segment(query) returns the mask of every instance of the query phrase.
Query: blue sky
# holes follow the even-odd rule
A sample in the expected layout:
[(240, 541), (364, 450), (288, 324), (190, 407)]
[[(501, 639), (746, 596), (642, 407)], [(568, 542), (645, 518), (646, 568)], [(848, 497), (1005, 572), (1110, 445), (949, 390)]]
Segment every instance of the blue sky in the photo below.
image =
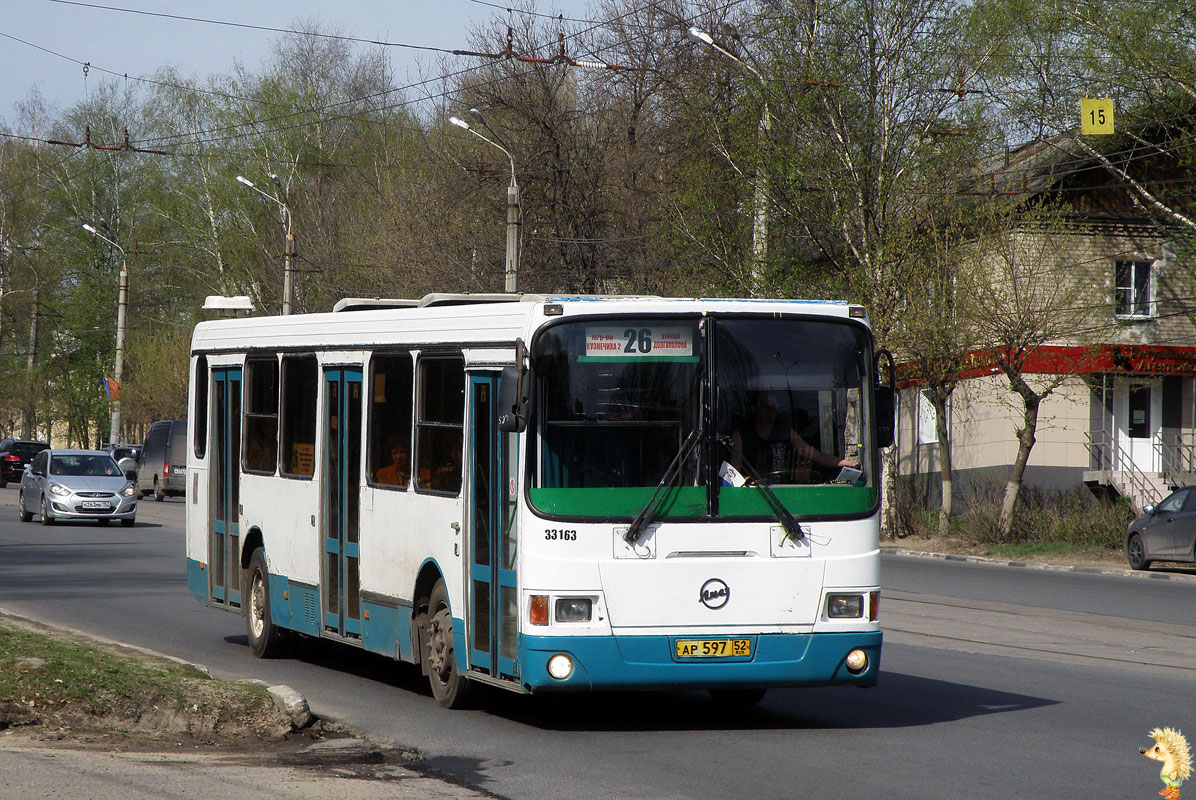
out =
[[(174, 65), (183, 75), (201, 77), (228, 73), (237, 60), (253, 71), (270, 57), (271, 44), (280, 34), (272, 31), (213, 24), (111, 10), (119, 8), (273, 28), (291, 28), (300, 20), (317, 20), (325, 30), (355, 37), (446, 49), (470, 49), (466, 30), (494, 15), (506, 18), (503, 4), (468, 0), (439, 0), (430, 3), (411, 0), (173, 0), (79, 0), (71, 3), (48, 0), (0, 0), (0, 55), (0, 118), (12, 125), (15, 115), (14, 106), (36, 85), (50, 106), (65, 110), (114, 74), (149, 78), (161, 65)], [(417, 61), (434, 66), (438, 54), (406, 48), (389, 47), (397, 82), (416, 74)], [(574, 18), (586, 18), (587, 0), (542, 0), (535, 6), (537, 12)], [(91, 62), (86, 78), (80, 62)]]

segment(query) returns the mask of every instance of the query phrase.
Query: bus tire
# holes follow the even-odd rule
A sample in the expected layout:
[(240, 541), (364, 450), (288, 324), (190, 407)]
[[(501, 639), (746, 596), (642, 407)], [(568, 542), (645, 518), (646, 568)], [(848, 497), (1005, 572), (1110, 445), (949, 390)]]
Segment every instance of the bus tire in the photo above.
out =
[(743, 688), (741, 689), (710, 689), (709, 693), (713, 702), (718, 706), (729, 709), (747, 709), (755, 706), (763, 699), (767, 690), (763, 688)]
[(269, 577), (263, 549), (259, 547), (254, 551), (248, 568), (245, 573), (245, 583), (242, 591), (243, 607), (248, 641), (253, 655), (258, 658), (275, 658), (284, 655), (288, 641), (285, 631), (274, 624), (271, 616), (269, 590)]
[(442, 707), (453, 709), (467, 708), (473, 687), (472, 682), (458, 671), (456, 665), (451, 612), (444, 580), (438, 580), (430, 593), (425, 629), (423, 653), (424, 670), (427, 674), (434, 699)]

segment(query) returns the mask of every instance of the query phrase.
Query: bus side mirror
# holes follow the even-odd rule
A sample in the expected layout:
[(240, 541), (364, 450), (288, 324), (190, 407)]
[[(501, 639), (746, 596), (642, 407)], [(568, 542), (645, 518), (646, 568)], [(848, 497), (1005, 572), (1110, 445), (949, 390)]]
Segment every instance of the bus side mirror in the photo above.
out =
[(888, 386), (877, 386), (875, 392), (875, 407), (877, 447), (882, 448), (890, 447), (894, 443), (895, 427), (895, 414), (894, 393), (892, 388)]
[(516, 341), (516, 365), (503, 368), (500, 379), (497, 415), (497, 424), (500, 432), (519, 433), (525, 431), (530, 408), (530, 392), (532, 381), (531, 370), (524, 368), (524, 347), (521, 339)]

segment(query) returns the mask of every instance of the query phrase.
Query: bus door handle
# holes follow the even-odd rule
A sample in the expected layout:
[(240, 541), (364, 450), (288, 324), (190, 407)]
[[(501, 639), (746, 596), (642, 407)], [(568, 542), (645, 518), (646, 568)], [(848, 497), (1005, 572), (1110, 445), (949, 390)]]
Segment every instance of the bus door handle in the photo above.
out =
[[(461, 526), (459, 522), (455, 521), (449, 524), (454, 531), (455, 537), (460, 535)], [(460, 555), (460, 541), (454, 541), (454, 556), (456, 557)]]

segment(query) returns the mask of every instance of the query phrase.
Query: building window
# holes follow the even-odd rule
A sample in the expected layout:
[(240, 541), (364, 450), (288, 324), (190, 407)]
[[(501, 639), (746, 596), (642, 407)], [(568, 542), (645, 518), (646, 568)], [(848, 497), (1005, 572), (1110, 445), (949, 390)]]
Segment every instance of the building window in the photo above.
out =
[(1148, 260), (1134, 261), (1116, 261), (1116, 277), (1115, 315), (1119, 317), (1151, 317), (1151, 282), (1152, 262)]

